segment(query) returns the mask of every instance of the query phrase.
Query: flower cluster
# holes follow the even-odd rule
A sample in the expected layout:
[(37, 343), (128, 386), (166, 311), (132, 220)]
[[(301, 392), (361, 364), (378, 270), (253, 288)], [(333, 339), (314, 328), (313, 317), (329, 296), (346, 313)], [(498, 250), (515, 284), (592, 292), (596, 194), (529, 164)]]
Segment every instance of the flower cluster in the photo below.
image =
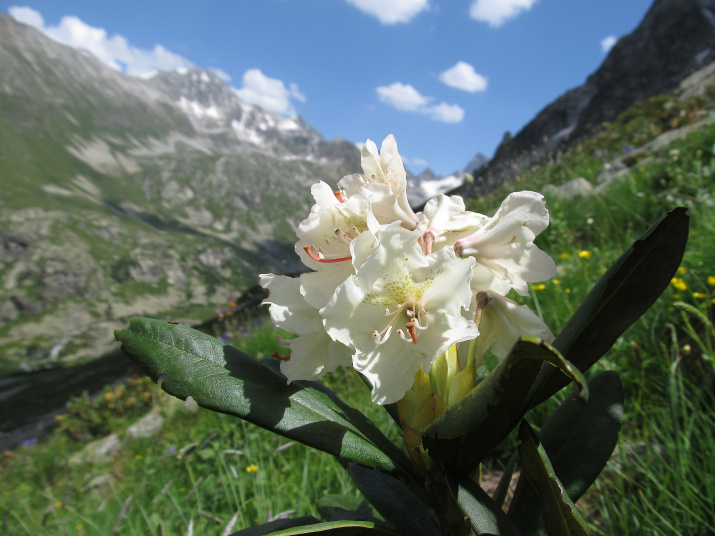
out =
[(283, 358), (280, 369), (289, 381), (315, 379), (341, 366), (352, 366), (371, 382), (373, 403), (384, 404), (396, 402), (410, 389), (419, 370), (429, 371), (436, 358), (454, 344), (475, 339), (477, 360), (489, 355), (504, 358), (519, 337), (529, 335), (552, 341), (552, 334), (535, 313), (505, 297), (510, 290), (526, 296), (529, 283), (547, 280), (556, 274), (554, 261), (534, 244), (534, 239), (548, 224), (548, 213), (542, 195), (528, 191), (510, 194), (493, 217), (466, 211), (462, 197), (441, 195), (427, 202), (423, 212), (416, 215), (407, 202), (406, 173), (393, 136), (386, 137), (380, 150), (368, 139), (361, 152), (362, 173), (347, 176), (339, 181), (336, 193), (323, 181), (312, 186), (315, 203), (308, 217), (298, 225), (296, 251), (310, 271), (296, 278), (270, 274), (260, 275), (261, 286), (269, 290), (270, 315), (275, 325), (297, 335), (294, 339), (282, 342), (291, 354)]

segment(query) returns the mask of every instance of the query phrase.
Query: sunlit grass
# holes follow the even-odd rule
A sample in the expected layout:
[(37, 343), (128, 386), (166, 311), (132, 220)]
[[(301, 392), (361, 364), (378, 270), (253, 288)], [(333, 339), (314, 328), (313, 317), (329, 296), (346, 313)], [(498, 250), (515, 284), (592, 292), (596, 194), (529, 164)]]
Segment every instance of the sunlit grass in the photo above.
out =
[[(715, 128), (708, 127), (651, 155), (643, 155), (629, 164), (629, 172), (599, 193), (573, 199), (546, 196), (552, 223), (536, 242), (553, 256), (559, 268), (555, 279), (532, 285), (529, 297), (522, 299), (558, 334), (596, 281), (632, 242), (665, 212), (677, 206), (688, 207), (691, 218), (690, 240), (679, 272), (653, 308), (626, 331), (592, 371), (617, 370), (623, 380), (626, 396), (626, 413), (618, 451), (602, 477), (578, 505), (590, 513), (595, 533), (607, 535), (715, 534), (715, 401), (711, 393), (715, 384), (712, 313), (715, 294), (715, 183)], [(68, 425), (47, 440), (5, 454), (0, 465), (0, 525), (7, 534), (186, 534), (191, 525), (195, 534), (227, 534), (290, 510), (291, 515), (316, 515), (314, 501), (328, 493), (358, 494), (335, 459), (233, 418), (202, 410), (188, 411), (153, 386), (151, 393), (166, 419), (160, 434), (150, 439), (125, 439), (122, 451), (105, 463), (72, 464), (70, 458), (87, 444), (68, 434)], [(691, 102), (675, 113), (658, 99), (640, 106), (603, 133), (525, 173), (509, 188), (543, 191), (547, 184), (558, 185), (581, 176), (597, 187), (597, 177), (607, 160), (618, 158), (679, 121), (697, 120), (705, 101)], [(382, 408), (369, 403), (369, 392), (354, 372), (342, 369), (324, 379), (326, 384), (351, 404), (362, 409), (395, 441), (399, 441), (400, 430)], [(277, 333), (268, 323), (248, 325), (227, 322), (231, 345), (259, 359), (283, 351)], [(79, 404), (74, 429), (98, 416), (107, 420), (107, 429), (123, 434), (128, 419), (86, 399)], [(498, 192), (468, 201), (468, 209), (491, 215), (508, 192), (506, 187)], [(498, 466), (516, 443), (512, 437), (508, 447), (498, 449), (493, 462)], [(538, 425), (548, 412), (538, 407), (530, 417)]]

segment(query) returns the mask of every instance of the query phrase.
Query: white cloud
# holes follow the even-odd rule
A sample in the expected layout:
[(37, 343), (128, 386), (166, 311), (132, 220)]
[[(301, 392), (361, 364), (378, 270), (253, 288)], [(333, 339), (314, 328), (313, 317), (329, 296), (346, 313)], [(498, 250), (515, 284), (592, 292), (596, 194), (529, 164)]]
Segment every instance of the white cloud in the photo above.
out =
[(375, 17), (383, 24), (388, 24), (405, 23), (409, 22), (418, 14), (422, 11), (429, 9), (429, 0), (345, 0), (350, 4), (356, 7), (365, 13)]
[(41, 30), (44, 25), (44, 20), (40, 13), (28, 7), (13, 6), (8, 9), (8, 13), (19, 22), (21, 22)]
[(381, 101), (386, 103), (400, 110), (407, 111), (416, 111), (425, 106), (429, 102), (429, 98), (422, 96), (414, 87), (397, 82), (387, 86), (380, 86), (376, 90)]
[(28, 7), (11, 6), (8, 11), (15, 19), (35, 27), (52, 39), (68, 46), (88, 51), (108, 66), (132, 76), (142, 76), (157, 70), (163, 70), (167, 71), (190, 68), (194, 66), (191, 61), (169, 51), (161, 45), (156, 45), (152, 50), (140, 49), (129, 44), (124, 36), (117, 34), (109, 37), (104, 29), (90, 26), (74, 16), (64, 16), (58, 26), (46, 26), (40, 13)]
[(296, 84), (290, 84), (287, 89), (283, 81), (265, 76), (260, 69), (250, 69), (243, 74), (243, 88), (235, 90), (241, 99), (247, 103), (259, 106), (268, 111), (286, 115), (296, 115), (292, 103), (291, 98), (305, 103), (306, 99)]
[(537, 0), (474, 0), (470, 8), (470, 14), (471, 18), (487, 23), (494, 27), (498, 27), (508, 20), (514, 17), (523, 11), (528, 10), (535, 4)]
[(488, 83), (487, 79), (483, 76), (475, 72), (473, 66), (465, 62), (459, 61), (456, 65), (440, 74), (439, 79), (446, 84), (455, 88), (470, 92), (485, 91)]
[(427, 108), (425, 111), (432, 119), (447, 123), (458, 123), (462, 121), (465, 113), (464, 109), (455, 104), (452, 105), (442, 102), (437, 105)]
[(442, 102), (436, 105), (431, 105), (432, 97), (426, 97), (420, 94), (415, 88), (408, 84), (403, 84), (398, 81), (388, 86), (381, 86), (375, 89), (381, 102), (383, 102), (401, 111), (410, 111), (420, 113), (428, 116), (434, 120), (448, 123), (461, 122), (464, 116), (464, 110), (457, 105), (452, 105)]
[(407, 156), (402, 156), (403, 161), (405, 165), (409, 165), (417, 167), (427, 167), (429, 164), (426, 159), (417, 157), (413, 158), (405, 157)]
[(618, 40), (615, 36), (609, 36), (601, 40), (600, 44), (601, 46), (602, 52), (607, 53), (608, 53)]

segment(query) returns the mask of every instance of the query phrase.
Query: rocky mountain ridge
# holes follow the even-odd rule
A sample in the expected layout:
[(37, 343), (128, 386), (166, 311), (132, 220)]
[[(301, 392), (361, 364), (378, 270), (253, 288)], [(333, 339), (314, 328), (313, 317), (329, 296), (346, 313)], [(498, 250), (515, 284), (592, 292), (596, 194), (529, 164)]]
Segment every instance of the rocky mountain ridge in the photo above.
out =
[(301, 118), (287, 118), (243, 103), (235, 92), (212, 72), (160, 73), (147, 79), (129, 77), (102, 64), (90, 54), (58, 44), (32, 28), (0, 14), (0, 177), (4, 191), (0, 199), (0, 370), (101, 354), (124, 319), (141, 313), (198, 321), (213, 311), (205, 305), (223, 303), (230, 294), (252, 286), (261, 271), (288, 272), (295, 270), (294, 228), (311, 208), (310, 185), (320, 179), (333, 184), (343, 175), (359, 169), (359, 150), (345, 140), (327, 141)]
[(707, 65), (715, 59), (715, 0), (655, 0), (648, 12), (635, 30), (618, 41), (599, 68), (581, 86), (571, 89), (543, 109), (515, 135), (506, 134), (489, 164), (474, 173), (475, 181), (456, 189), (453, 193), (468, 196), (491, 189), (518, 176), (520, 170), (530, 167), (546, 154), (588, 135), (605, 122), (610, 122), (637, 101), (675, 90), (686, 76)]

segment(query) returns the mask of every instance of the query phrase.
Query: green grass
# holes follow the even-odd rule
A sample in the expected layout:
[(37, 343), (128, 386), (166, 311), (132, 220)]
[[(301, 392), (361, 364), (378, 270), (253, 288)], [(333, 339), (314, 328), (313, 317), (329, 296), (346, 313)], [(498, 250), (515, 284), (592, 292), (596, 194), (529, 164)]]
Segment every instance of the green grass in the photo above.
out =
[[(589, 140), (522, 173), (518, 182), (491, 194), (468, 201), (468, 209), (491, 215), (510, 190), (530, 189), (542, 192), (547, 184), (558, 185), (580, 176), (594, 184), (605, 160), (625, 157), (629, 173), (598, 194), (573, 200), (546, 197), (552, 223), (536, 242), (558, 262), (557, 278), (534, 286), (525, 300), (557, 334), (597, 280), (611, 264), (656, 218), (675, 206), (687, 206), (692, 219), (688, 247), (677, 277), (649, 312), (624, 333), (591, 372), (608, 369), (620, 372), (626, 392), (626, 413), (618, 450), (601, 478), (578, 504), (589, 515), (595, 535), (702, 535), (715, 533), (715, 399), (711, 394), (715, 380), (712, 312), (715, 295), (715, 154), (715, 127), (706, 127), (657, 151), (630, 158), (621, 147), (638, 147), (664, 131), (700, 120), (704, 110), (714, 109), (712, 93), (680, 103), (662, 97), (643, 102)], [(167, 418), (161, 432), (152, 439), (125, 439), (123, 450), (108, 462), (74, 465), (68, 460), (90, 439), (112, 430), (121, 434), (137, 413), (127, 407), (111, 407), (105, 393), (97, 399), (80, 399), (56, 433), (38, 444), (7, 453), (0, 465), (0, 525), (6, 534), (186, 534), (191, 524), (196, 534), (223, 534), (237, 512), (233, 530), (264, 522), (271, 515), (294, 509), (293, 515), (316, 514), (314, 501), (329, 493), (357, 494), (345, 473), (332, 458), (297, 444), (284, 448), (288, 441), (238, 420), (205, 411), (188, 411), (152, 386), (148, 393)], [(369, 403), (369, 394), (355, 374), (342, 370), (325, 378), (325, 383), (352, 404), (364, 410), (393, 440), (399, 441), (399, 430), (383, 409)], [(269, 324), (241, 323), (228, 319), (233, 344), (250, 355), (265, 357), (278, 350), (277, 334)], [(512, 448), (498, 448), (492, 465), (503, 463)], [(549, 411), (538, 407), (529, 418), (538, 426)], [(105, 426), (100, 432), (86, 432), (100, 420)]]

